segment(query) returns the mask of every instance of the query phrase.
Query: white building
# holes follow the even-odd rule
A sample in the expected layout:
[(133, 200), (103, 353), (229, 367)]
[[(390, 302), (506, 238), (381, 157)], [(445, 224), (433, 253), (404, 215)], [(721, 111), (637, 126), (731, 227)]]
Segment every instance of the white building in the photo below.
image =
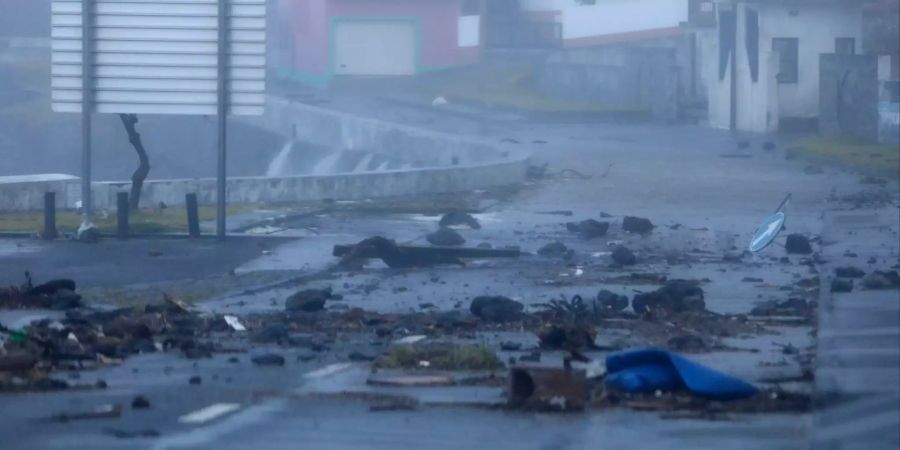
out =
[(621, 42), (630, 42), (648, 39), (681, 35), (683, 31), (678, 25), (688, 20), (690, 0), (519, 0), (519, 6), (522, 12), (537, 20), (551, 21), (561, 25), (561, 42), (564, 47), (580, 47)]
[(863, 24), (860, 2), (855, 0), (717, 0), (717, 21), (715, 29), (701, 32), (705, 83), (708, 87), (709, 121), (712, 127), (759, 132), (772, 132), (788, 122), (814, 124), (819, 114), (819, 57), (825, 53), (860, 52)]

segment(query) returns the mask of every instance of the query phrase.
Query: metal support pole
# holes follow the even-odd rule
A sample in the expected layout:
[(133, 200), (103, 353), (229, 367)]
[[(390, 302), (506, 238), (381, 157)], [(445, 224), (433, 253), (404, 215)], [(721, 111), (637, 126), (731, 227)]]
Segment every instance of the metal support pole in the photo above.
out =
[(198, 205), (197, 193), (190, 193), (185, 195), (185, 200), (189, 237), (196, 238), (200, 236)]
[(92, 182), (91, 167), (93, 95), (94, 49), (93, 35), (94, 19), (94, 0), (82, 0), (82, 108), (81, 112), (82, 124), (82, 174), (81, 178), (82, 188), (82, 222), (79, 232), (94, 227), (91, 221), (92, 213), (92, 199), (91, 186)]
[(126, 239), (129, 234), (129, 217), (130, 209), (128, 192), (117, 192), (117, 238), (122, 239)]
[(226, 166), (228, 97), (227, 93), (228, 83), (228, 61), (229, 15), (228, 0), (218, 0), (218, 45), (217, 68), (218, 74), (217, 97), (217, 146), (218, 150), (217, 179), (217, 200), (216, 223), (216, 234), (218, 239), (224, 239), (226, 234)]
[(43, 238), (50, 240), (54, 239), (58, 237), (58, 232), (56, 226), (56, 215), (55, 196), (55, 192), (45, 192), (44, 197), (44, 223)]

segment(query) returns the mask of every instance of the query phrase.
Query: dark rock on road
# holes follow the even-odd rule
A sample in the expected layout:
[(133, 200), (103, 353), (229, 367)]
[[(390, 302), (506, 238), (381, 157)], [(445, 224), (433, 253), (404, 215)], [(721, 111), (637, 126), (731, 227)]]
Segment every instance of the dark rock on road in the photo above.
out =
[(290, 334), (289, 336), (290, 329), (287, 325), (280, 323), (275, 323), (267, 326), (253, 335), (250, 340), (257, 343), (277, 343), (282, 344), (287, 343), (290, 339)]
[(602, 290), (597, 294), (596, 303), (598, 309), (606, 311), (621, 311), (628, 307), (629, 301), (628, 297), (616, 294), (608, 290)]
[(537, 253), (542, 256), (551, 257), (567, 257), (572, 255), (573, 251), (571, 250), (562, 243), (557, 241), (545, 245), (538, 250)]
[(843, 278), (862, 278), (866, 273), (860, 269), (853, 267), (839, 267), (835, 269), (835, 276)]
[(572, 232), (577, 233), (583, 238), (589, 240), (606, 235), (610, 225), (608, 222), (600, 222), (593, 219), (588, 219), (580, 222), (570, 222), (566, 224), (567, 229)]
[(309, 289), (300, 291), (287, 298), (285, 305), (286, 311), (296, 311), (315, 312), (323, 310), (325, 305), (326, 301), (332, 298), (332, 291), (329, 287), (328, 289)]
[(29, 289), (28, 294), (31, 295), (51, 295), (55, 294), (60, 290), (76, 291), (76, 284), (74, 280), (68, 279), (55, 279), (57, 280), (52, 280)]
[(631, 250), (624, 246), (617, 246), (612, 253), (612, 258), (615, 263), (621, 265), (633, 265), (637, 263), (637, 259), (635, 255)]
[(439, 224), (440, 227), (463, 226), (467, 226), (473, 229), (480, 229), (481, 226), (477, 219), (471, 215), (467, 213), (459, 211), (453, 211), (446, 214), (440, 219)]
[(656, 291), (635, 295), (632, 301), (632, 309), (639, 314), (658, 311), (671, 312), (700, 311), (705, 310), (704, 292), (697, 282), (688, 280), (668, 280), (664, 286)]
[(813, 252), (809, 239), (800, 234), (789, 234), (787, 238), (785, 246), (787, 253), (794, 254), (810, 254)]
[(251, 360), (254, 364), (261, 366), (285, 366), (285, 359), (282, 355), (276, 354), (264, 354), (252, 357)]
[(582, 326), (570, 323), (571, 324), (554, 324), (546, 325), (537, 332), (541, 348), (554, 349), (560, 349), (575, 353), (584, 350), (588, 350), (596, 348), (595, 339), (596, 335), (596, 331), (593, 326), (586, 325)]
[(481, 296), (475, 298), (470, 305), (470, 310), (472, 314), (488, 322), (506, 322), (513, 321), (519, 318), (524, 310), (524, 304), (502, 296)]
[(141, 395), (137, 395), (132, 401), (131, 405), (133, 409), (145, 409), (150, 408), (150, 403), (148, 399)]
[(900, 288), (900, 276), (897, 271), (874, 271), (863, 279), (863, 286), (867, 289), (891, 289)]
[(456, 231), (449, 228), (440, 228), (440, 229), (426, 236), (426, 240), (431, 244), (437, 246), (460, 246), (465, 244), (465, 239)]
[(654, 226), (649, 219), (629, 216), (623, 218), (622, 226), (623, 230), (627, 232), (643, 234), (651, 232), (653, 230)]

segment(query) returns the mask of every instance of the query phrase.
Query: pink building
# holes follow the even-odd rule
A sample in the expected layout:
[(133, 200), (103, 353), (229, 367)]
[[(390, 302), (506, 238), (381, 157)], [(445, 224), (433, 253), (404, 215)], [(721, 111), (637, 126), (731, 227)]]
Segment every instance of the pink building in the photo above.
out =
[(316, 85), (326, 85), (334, 76), (392, 76), (411, 75), (473, 63), (477, 61), (480, 53), (480, 2), (467, 0), (280, 0), (277, 39), (288, 41), (274, 46), (282, 51), (275, 57), (278, 75)]

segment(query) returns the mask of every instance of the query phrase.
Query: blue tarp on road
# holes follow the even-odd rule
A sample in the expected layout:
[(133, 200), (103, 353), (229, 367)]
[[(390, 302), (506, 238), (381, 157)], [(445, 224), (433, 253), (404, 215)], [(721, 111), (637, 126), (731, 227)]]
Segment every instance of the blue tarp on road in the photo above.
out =
[(739, 379), (724, 374), (689, 360), (678, 354), (655, 348), (645, 348), (613, 353), (607, 356), (606, 363), (607, 374), (606, 385), (619, 391), (641, 393), (660, 391), (687, 390), (696, 395), (717, 400), (729, 400), (743, 398), (755, 395), (758, 391), (756, 387)]

